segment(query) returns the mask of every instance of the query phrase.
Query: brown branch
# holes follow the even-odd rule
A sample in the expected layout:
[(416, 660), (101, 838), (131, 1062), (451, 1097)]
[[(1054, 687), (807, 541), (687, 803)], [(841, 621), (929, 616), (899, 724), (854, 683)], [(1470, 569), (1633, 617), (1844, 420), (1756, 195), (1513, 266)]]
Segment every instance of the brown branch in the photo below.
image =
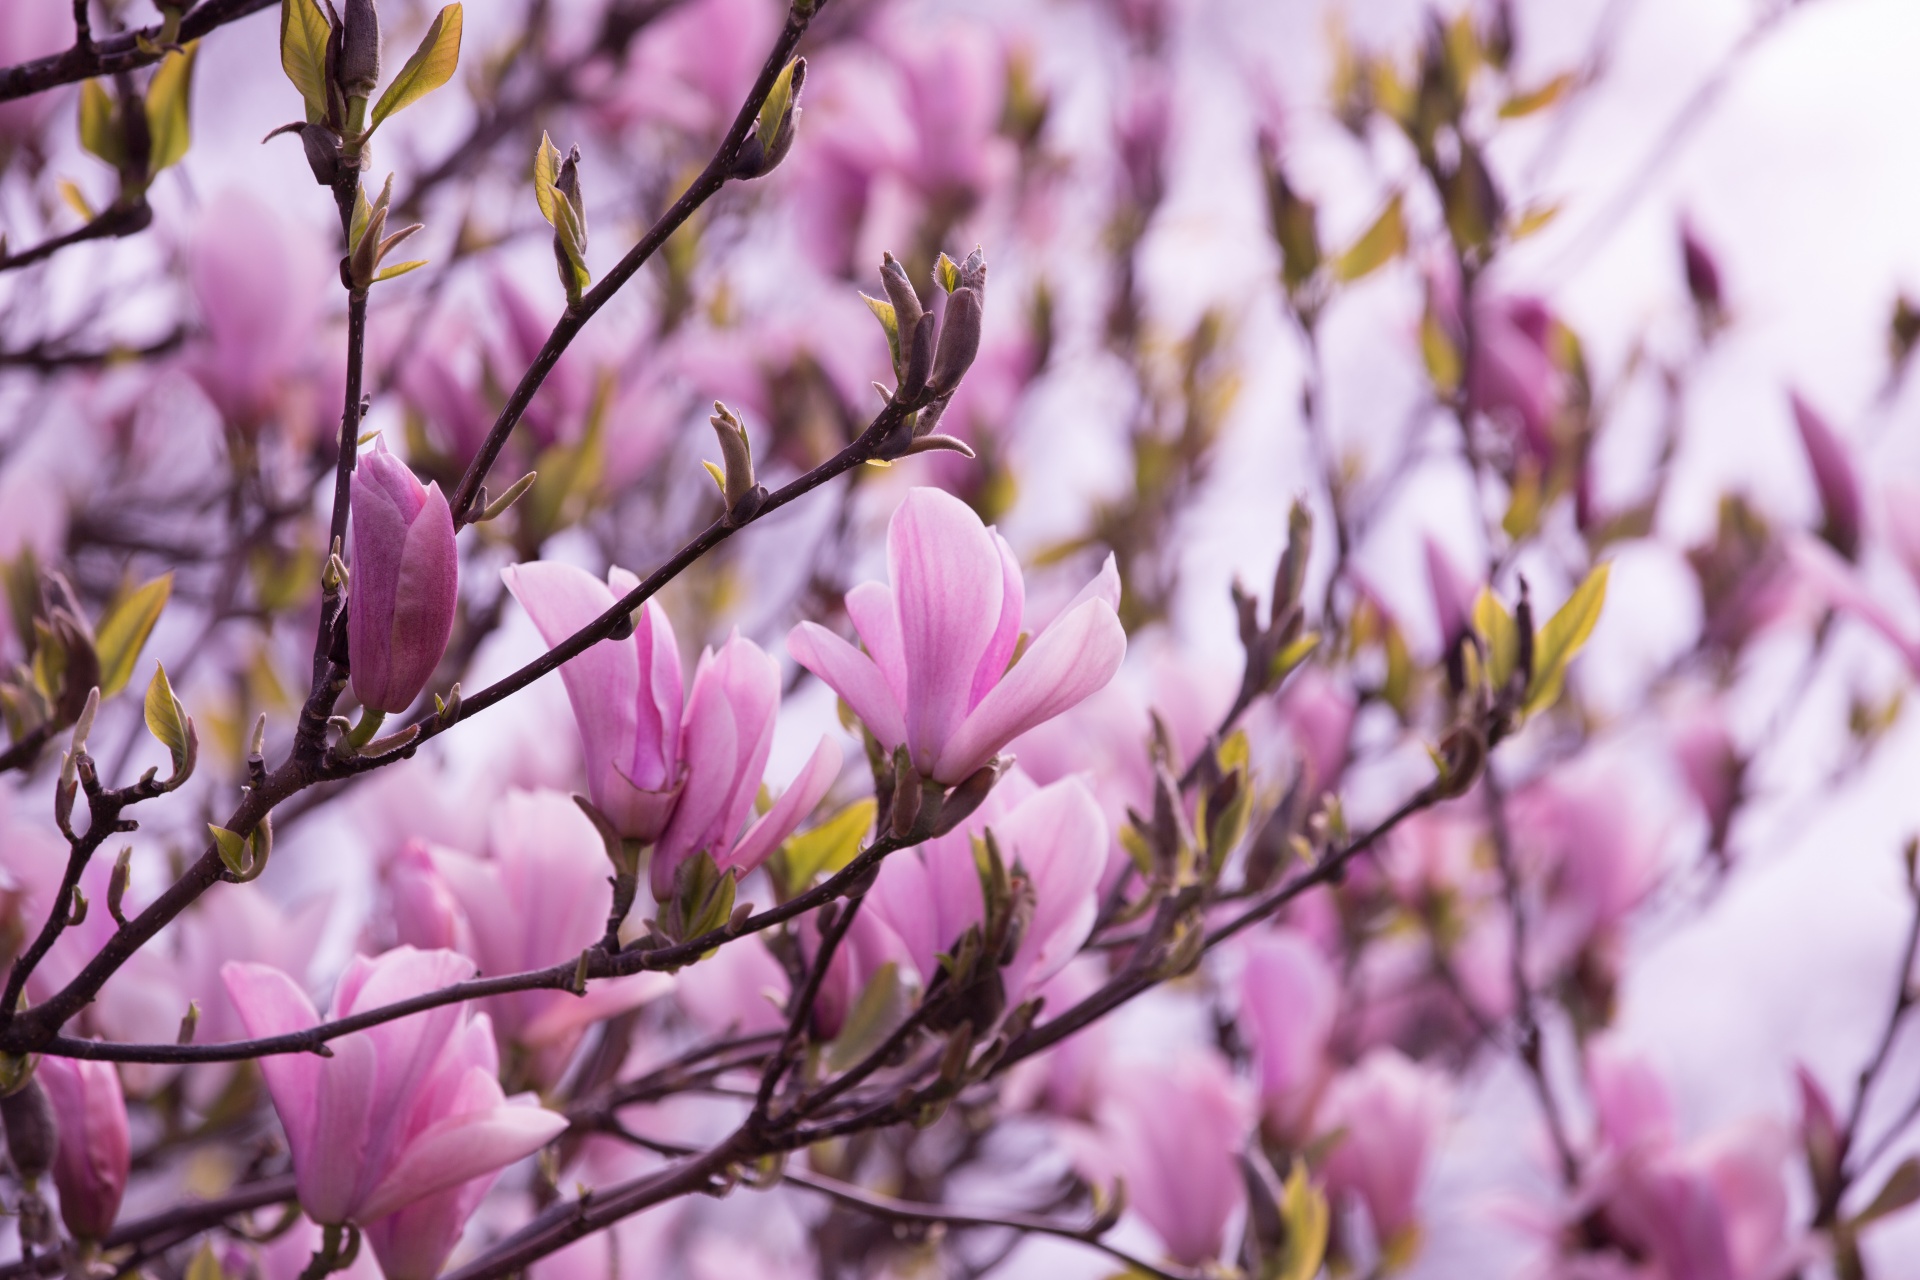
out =
[[(243, 1213), (292, 1201), (296, 1194), (294, 1176), (287, 1174), (253, 1183), (218, 1199), (182, 1205), (150, 1217), (118, 1225), (100, 1243), (108, 1249), (142, 1244), (167, 1235), (174, 1245), (199, 1233), (214, 1228)], [(64, 1265), (59, 1253), (43, 1253), (28, 1261), (17, 1261), (0, 1267), (0, 1280), (23, 1280), (27, 1277), (60, 1274)]]
[(152, 223), (152, 211), (144, 199), (130, 205), (112, 207), (74, 231), (55, 237), (15, 254), (0, 257), (0, 272), (16, 270), (47, 259), (66, 247), (87, 241), (123, 237), (141, 232)]
[(1081, 1228), (1032, 1214), (972, 1212), (900, 1200), (809, 1171), (788, 1168), (782, 1180), (827, 1196), (836, 1202), (871, 1215), (895, 1221), (963, 1228), (1000, 1229), (1069, 1240), (1103, 1252), (1129, 1268), (1129, 1272), (1164, 1280), (1198, 1280), (1201, 1272), (1158, 1265), (1104, 1242), (1098, 1221)]
[[(159, 24), (103, 40), (92, 40), (89, 33), (77, 32), (78, 42), (66, 51), (10, 67), (0, 68), (0, 101), (17, 99), (65, 84), (128, 71), (157, 62), (166, 52), (157, 45), (164, 32)], [(184, 45), (207, 34), (221, 26), (276, 4), (278, 0), (206, 0), (185, 17), (179, 28), (178, 43)], [(33, 3), (46, 3), (50, 0), (26, 0)]]
[(729, 130), (706, 167), (605, 277), (563, 314), (509, 398), (449, 501), (457, 528), (467, 522), (474, 503), (492, 465), (552, 368), (584, 325), (626, 284), (681, 225), (728, 182), (760, 109), (810, 23), (816, 5), (800, 0), (790, 6), (784, 27)]

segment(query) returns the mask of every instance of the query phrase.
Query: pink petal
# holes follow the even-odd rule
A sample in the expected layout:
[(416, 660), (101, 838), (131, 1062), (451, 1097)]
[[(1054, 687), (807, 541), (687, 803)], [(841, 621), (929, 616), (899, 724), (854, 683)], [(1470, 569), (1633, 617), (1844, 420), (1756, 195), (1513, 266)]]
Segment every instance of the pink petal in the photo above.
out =
[(913, 488), (890, 522), (888, 545), (889, 572), (898, 607), (908, 688), (906, 715), (907, 741), (917, 768), (930, 773), (967, 715), (976, 670), (1000, 623), (1005, 573), (999, 550), (976, 514), (958, 499), (937, 489)]
[(1078, 704), (1111, 681), (1125, 656), (1126, 634), (1113, 610), (1100, 600), (1087, 600), (1076, 606), (1041, 634), (1032, 647), (970, 714), (944, 747), (930, 775), (949, 785), (963, 780), (1015, 737)]
[[(412, 1141), (359, 1209), (361, 1217), (370, 1221), (414, 1201), (498, 1169), (534, 1153), (567, 1128), (566, 1118), (536, 1105), (516, 1105), (503, 1098), (488, 1109), (464, 1111), (443, 1117)], [(499, 1085), (480, 1072), (498, 1098)]]
[(832, 688), (887, 751), (906, 740), (904, 715), (880, 668), (875, 661), (838, 636), (815, 623), (803, 622), (790, 631), (786, 645), (793, 659)]
[(756, 821), (722, 862), (723, 866), (740, 869), (744, 874), (757, 868), (816, 807), (838, 777), (842, 762), (842, 752), (839, 743), (830, 738), (823, 737), (803, 768), (779, 799)]
[(845, 604), (848, 615), (868, 653), (883, 674), (897, 704), (904, 705), (907, 697), (907, 678), (898, 615), (892, 590), (884, 583), (867, 582), (856, 586), (846, 594)]

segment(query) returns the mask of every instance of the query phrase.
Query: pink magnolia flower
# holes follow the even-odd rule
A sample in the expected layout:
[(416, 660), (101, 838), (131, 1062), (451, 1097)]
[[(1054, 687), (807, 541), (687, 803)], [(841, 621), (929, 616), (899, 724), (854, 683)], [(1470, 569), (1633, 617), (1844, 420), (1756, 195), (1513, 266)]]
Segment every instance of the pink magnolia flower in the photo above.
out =
[[(590, 798), (623, 837), (656, 844), (651, 877), (657, 897), (670, 897), (676, 867), (704, 848), (720, 866), (743, 874), (758, 866), (818, 803), (840, 771), (839, 743), (824, 737), (793, 783), (768, 812), (743, 833), (770, 751), (779, 694), (779, 668), (761, 649), (736, 635), (717, 652), (703, 651), (684, 710), (677, 643), (665, 612), (647, 603), (629, 640), (601, 642), (560, 668), (581, 734)], [(607, 585), (574, 566), (541, 560), (504, 569), (505, 583), (552, 646), (612, 608), (639, 580), (623, 569), (611, 569)]]
[(1709, 848), (1723, 850), (1729, 826), (1743, 791), (1745, 764), (1719, 706), (1703, 699), (1671, 718), (1670, 748), (1680, 767), (1681, 777), (1709, 823)]
[(412, 470), (386, 450), (383, 439), (374, 451), (360, 459), (351, 477), (353, 553), (348, 624), (351, 678), (355, 694), (366, 708), (392, 713), (403, 712), (423, 690), (444, 652), (451, 633), (458, 593), (458, 556), (450, 508), (436, 483), (422, 486)]
[(1327, 1071), (1327, 1046), (1335, 1023), (1339, 993), (1337, 977), (1318, 946), (1298, 931), (1278, 928), (1257, 938), (1247, 946), (1241, 989), (1241, 1016), (1254, 1050), (1262, 1103), (1272, 1131), (1284, 1138), (1301, 1138)]
[(1821, 536), (1849, 561), (1858, 558), (1863, 520), (1862, 490), (1849, 451), (1831, 424), (1796, 391), (1790, 397), (1796, 427), (1805, 451), (1822, 511)]
[(59, 1125), (59, 1146), (53, 1169), (62, 1218), (76, 1239), (101, 1240), (114, 1224), (128, 1180), (131, 1155), (127, 1111), (117, 1071), (111, 1062), (43, 1057), (35, 1075), (47, 1093)]
[(1777, 1280), (1804, 1260), (1802, 1250), (1790, 1239), (1783, 1167), (1788, 1153), (1785, 1134), (1777, 1124), (1761, 1121), (1739, 1124), (1684, 1147), (1677, 1145), (1673, 1105), (1664, 1081), (1644, 1060), (1602, 1037), (1588, 1047), (1587, 1072), (1599, 1116), (1600, 1160), (1587, 1192), (1615, 1248), (1645, 1262), (1644, 1274), (1652, 1280)]
[(1636, 784), (1615, 769), (1590, 768), (1543, 780), (1513, 795), (1509, 810), (1517, 854), (1524, 868), (1541, 881), (1547, 901), (1530, 948), (1529, 963), (1546, 970), (1567, 962), (1583, 949), (1615, 941), (1629, 913), (1655, 888), (1661, 873), (1659, 844), (1632, 808), (1619, 804), (1619, 797), (1632, 791)]
[(1017, 772), (1001, 782), (974, 815), (951, 833), (886, 858), (863, 910), (894, 933), (925, 987), (938, 974), (938, 953), (947, 952), (968, 928), (985, 920), (985, 901), (972, 847), (972, 840), (991, 830), (1010, 873), (1024, 875), (1034, 894), (1034, 909), (1015, 954), (1001, 975), (1009, 1005), (1017, 1003), (1068, 964), (1090, 933), (1098, 910), (1098, 891), (1109, 839), (1106, 821), (1089, 790), (1075, 777), (1039, 789)]
[(1378, 1239), (1388, 1241), (1416, 1225), (1416, 1202), (1429, 1158), (1447, 1107), (1447, 1086), (1441, 1075), (1406, 1058), (1395, 1049), (1375, 1049), (1328, 1087), (1319, 1113), (1320, 1130), (1341, 1135), (1326, 1160), (1327, 1187), (1364, 1202)]
[(1225, 1065), (1213, 1052), (1196, 1052), (1169, 1066), (1132, 1066), (1114, 1072), (1098, 1112), (1099, 1145), (1088, 1173), (1105, 1181), (1116, 1175), (1125, 1179), (1129, 1205), (1157, 1233), (1171, 1259), (1190, 1267), (1219, 1257), (1227, 1223), (1246, 1195), (1236, 1156), (1248, 1135), (1248, 1109)]
[(866, 582), (847, 594), (846, 605), (866, 653), (815, 623), (802, 623), (789, 634), (788, 646), (795, 659), (835, 689), (887, 751), (904, 742), (920, 774), (949, 785), (962, 781), (1021, 733), (1069, 709), (1109, 682), (1125, 656), (1126, 638), (1117, 616), (1118, 581), (1110, 563), (1009, 669), (1021, 631), (1025, 584), (1009, 547), (959, 500), (938, 490), (917, 487), (909, 493), (889, 525), (888, 555), (891, 586)]
[[(564, 1118), (537, 1107), (529, 1096), (507, 1099), (495, 1079), (491, 1029), (484, 1016), (471, 1014), (464, 1005), (447, 1005), (334, 1039), (332, 1059), (297, 1053), (266, 1057), (259, 1063), (291, 1148), (300, 1203), (312, 1220), (327, 1225), (354, 1222), (368, 1229), (387, 1215), (445, 1193), (464, 1203), (464, 1186), (536, 1151), (566, 1127)], [(400, 947), (377, 958), (355, 957), (339, 980), (329, 1014), (330, 1020), (433, 991), (473, 976), (473, 962), (450, 951)], [(250, 1036), (261, 1037), (297, 1032), (321, 1021), (304, 991), (285, 974), (264, 965), (228, 964), (222, 975)], [(443, 1224), (435, 1205), (419, 1211)]]
[[(399, 940), (417, 947), (449, 947), (471, 958), (485, 974), (503, 974), (545, 967), (573, 958), (604, 935), (612, 899), (607, 856), (601, 837), (580, 809), (561, 793), (514, 791), (495, 808), (491, 826), (491, 858), (481, 858), (415, 841), (405, 846), (388, 875)], [(583, 997), (560, 991), (529, 991), (493, 997), (485, 1003), (501, 1041), (533, 1051), (535, 1079), (548, 1083), (557, 1078), (590, 1024), (646, 1002), (672, 988), (673, 980), (665, 974), (638, 974), (594, 983)]]
[(210, 202), (188, 250), (188, 275), (205, 327), (205, 338), (187, 359), (188, 370), (229, 423), (242, 432), (253, 432), (275, 415), (289, 379), (300, 373), (308, 361), (326, 285), (326, 272), (314, 238), (305, 229), (290, 226), (270, 208), (243, 191), (227, 191)]

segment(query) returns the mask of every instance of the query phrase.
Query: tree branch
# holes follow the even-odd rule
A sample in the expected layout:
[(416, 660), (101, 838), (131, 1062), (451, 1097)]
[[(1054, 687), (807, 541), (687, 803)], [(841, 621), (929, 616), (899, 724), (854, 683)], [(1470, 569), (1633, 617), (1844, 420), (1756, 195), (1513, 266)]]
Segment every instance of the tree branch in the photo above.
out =
[[(65, 84), (132, 70), (158, 61), (166, 50), (156, 47), (164, 32), (159, 24), (105, 40), (94, 40), (79, 31), (76, 45), (61, 53), (0, 69), (0, 101), (17, 99)], [(183, 18), (177, 40), (182, 46), (228, 23), (277, 4), (277, 0), (207, 0)], [(53, 0), (30, 0), (34, 3), (49, 3)]]

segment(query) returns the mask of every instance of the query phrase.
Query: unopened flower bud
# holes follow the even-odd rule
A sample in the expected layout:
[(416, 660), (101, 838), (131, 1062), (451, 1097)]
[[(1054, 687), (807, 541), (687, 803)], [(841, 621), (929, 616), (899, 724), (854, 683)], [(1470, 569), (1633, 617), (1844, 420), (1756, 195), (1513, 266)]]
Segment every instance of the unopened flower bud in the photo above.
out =
[(882, 282), (889, 301), (894, 306), (897, 327), (903, 350), (908, 348), (910, 341), (924, 311), (921, 301), (903, 266), (891, 253), (883, 253), (881, 272)]
[(71, 1233), (80, 1240), (100, 1240), (110, 1231), (118, 1213), (130, 1170), (130, 1140), (127, 1112), (118, 1073), (110, 1062), (44, 1057), (37, 1074), (57, 1118), (58, 1152), (53, 1168), (61, 1215)]
[(729, 516), (750, 514), (743, 505), (751, 500), (755, 484), (750, 446), (743, 422), (722, 403), (716, 400), (710, 421), (716, 432), (723, 457), (723, 466), (716, 475)]
[(369, 97), (378, 85), (380, 68), (379, 61), (380, 30), (375, 0), (345, 0), (341, 49), (336, 69), (336, 80), (347, 97)]
[(436, 483), (423, 487), (407, 466), (387, 452), (383, 441), (374, 452), (362, 458), (352, 476), (353, 563), (349, 592), (349, 658), (354, 693), (367, 709), (392, 713), (405, 711), (426, 684), (447, 647), (457, 599), (458, 559), (450, 510)]
[(982, 253), (977, 247), (961, 267), (960, 284), (950, 295), (940, 331), (929, 385), (937, 396), (951, 394), (978, 354), (981, 337), (986, 269)]
[(47, 1093), (37, 1079), (29, 1079), (22, 1087), (0, 1099), (0, 1121), (4, 1121), (9, 1156), (22, 1180), (31, 1182), (44, 1175), (52, 1166), (58, 1150), (58, 1122)]

